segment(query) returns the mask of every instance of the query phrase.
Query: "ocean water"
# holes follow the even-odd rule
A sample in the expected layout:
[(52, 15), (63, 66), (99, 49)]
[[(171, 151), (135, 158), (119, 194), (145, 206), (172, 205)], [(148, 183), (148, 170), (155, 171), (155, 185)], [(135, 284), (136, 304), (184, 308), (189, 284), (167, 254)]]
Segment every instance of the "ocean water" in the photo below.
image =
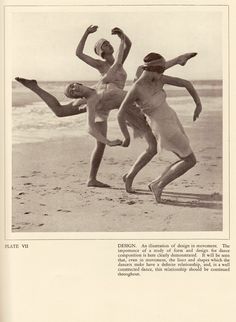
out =
[[(86, 114), (88, 113), (62, 118), (56, 117), (41, 99), (35, 94), (17, 82), (12, 82), (12, 140), (13, 144), (36, 142), (59, 139), (63, 137), (78, 137), (87, 135)], [(197, 80), (192, 82), (198, 92), (203, 104), (204, 113), (222, 113), (222, 80), (205, 80), (201, 81)], [(166, 86), (165, 88), (170, 106), (174, 108), (183, 123), (184, 126), (191, 126), (193, 111), (195, 107), (194, 103), (191, 97), (185, 89), (171, 86)], [(64, 89), (68, 82), (56, 82), (39, 82), (39, 85), (44, 89), (55, 96), (63, 105), (69, 101), (63, 94)], [(116, 119), (116, 111), (111, 111), (109, 119), (109, 128), (118, 127)], [(84, 84), (88, 86), (92, 86), (97, 82), (93, 81), (85, 81)], [(128, 81), (126, 87), (127, 90), (132, 82)]]

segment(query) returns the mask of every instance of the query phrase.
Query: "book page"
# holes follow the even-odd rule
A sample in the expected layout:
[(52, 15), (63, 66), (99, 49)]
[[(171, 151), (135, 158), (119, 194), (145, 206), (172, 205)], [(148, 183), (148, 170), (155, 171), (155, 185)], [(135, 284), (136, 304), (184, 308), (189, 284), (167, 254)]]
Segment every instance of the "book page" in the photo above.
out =
[[(1, 86), (1, 228), (1, 291), (2, 322), (79, 321), (174, 321), (234, 321), (235, 276), (234, 199), (233, 195), (234, 175), (234, 131), (233, 120), (235, 64), (233, 59), (235, 51), (234, 41), (235, 7), (231, 1), (203, 4), (196, 1), (189, 3), (152, 3), (133, 2), (129, 4), (57, 1), (29, 2), (2, 1), (1, 6)], [(126, 108), (125, 97), (130, 99), (127, 116), (130, 142), (127, 148), (117, 119), (119, 106)], [(125, 48), (122, 64), (114, 68), (122, 40)], [(141, 88), (134, 100), (131, 93)], [(165, 70), (160, 72), (160, 63)]]

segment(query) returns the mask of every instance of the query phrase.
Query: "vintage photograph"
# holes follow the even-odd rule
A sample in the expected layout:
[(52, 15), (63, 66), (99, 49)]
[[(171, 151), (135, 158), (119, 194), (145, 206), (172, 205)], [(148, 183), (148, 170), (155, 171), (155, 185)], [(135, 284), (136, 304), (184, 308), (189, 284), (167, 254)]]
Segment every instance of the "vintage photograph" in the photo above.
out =
[(228, 120), (227, 89), (222, 85), (227, 84), (228, 71), (227, 14), (226, 8), (214, 6), (140, 6), (118, 7), (114, 6), (90, 7), (83, 6), (65, 7), (27, 7), (10, 9), (5, 14), (7, 91), (11, 95), (6, 108), (7, 118), (7, 134), (12, 143), (11, 160), (12, 183), (11, 198), (11, 231), (15, 233), (33, 232), (223, 232), (223, 179), (228, 176), (223, 171), (223, 159), (227, 163), (227, 124)]

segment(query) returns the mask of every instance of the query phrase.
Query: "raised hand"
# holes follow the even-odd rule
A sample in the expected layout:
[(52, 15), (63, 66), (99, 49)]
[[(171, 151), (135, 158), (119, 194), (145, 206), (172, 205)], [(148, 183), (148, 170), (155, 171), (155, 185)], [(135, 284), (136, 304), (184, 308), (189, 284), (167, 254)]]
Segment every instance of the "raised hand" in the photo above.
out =
[(198, 118), (202, 110), (202, 106), (201, 103), (197, 103), (199, 104), (196, 104), (196, 107), (194, 111), (193, 120), (194, 121)]
[(109, 141), (108, 145), (112, 147), (113, 146), (118, 146), (122, 145), (122, 141), (118, 139), (114, 140)]
[(90, 25), (86, 30), (86, 31), (88, 34), (96, 32), (98, 28), (98, 26), (94, 25)]
[(111, 30), (111, 34), (114, 35), (116, 34), (117, 35), (121, 38), (124, 37), (124, 33), (120, 28), (116, 27)]

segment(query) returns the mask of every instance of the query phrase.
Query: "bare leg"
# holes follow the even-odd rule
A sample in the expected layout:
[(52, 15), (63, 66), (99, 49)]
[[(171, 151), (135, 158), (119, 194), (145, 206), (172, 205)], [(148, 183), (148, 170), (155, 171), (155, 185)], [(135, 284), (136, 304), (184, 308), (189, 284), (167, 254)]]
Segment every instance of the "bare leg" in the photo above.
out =
[(28, 88), (40, 97), (47, 105), (53, 112), (56, 116), (60, 117), (64, 117), (69, 116), (80, 114), (86, 112), (86, 108), (80, 108), (72, 103), (73, 102), (63, 105), (61, 105), (57, 99), (52, 95), (46, 91), (39, 87), (36, 80), (30, 80), (18, 77), (14, 78), (24, 86)]
[(123, 181), (125, 182), (125, 186), (127, 193), (132, 193), (136, 192), (132, 189), (132, 184), (135, 177), (142, 168), (157, 154), (157, 143), (156, 139), (151, 130), (150, 128), (150, 130), (146, 131), (144, 136), (146, 140), (148, 143), (148, 147), (145, 152), (142, 153), (135, 162), (128, 173), (123, 176)]
[(187, 157), (176, 162), (169, 167), (165, 170), (161, 177), (154, 181), (149, 185), (150, 189), (153, 193), (156, 199), (157, 203), (160, 202), (162, 192), (166, 185), (167, 185), (174, 180), (182, 175), (190, 169), (196, 164), (196, 159), (194, 154), (192, 153)]
[(151, 185), (154, 183), (159, 183), (157, 182), (161, 181), (162, 177), (168, 173), (169, 171), (175, 164), (180, 162), (182, 160), (180, 160), (176, 161), (175, 163), (173, 163), (165, 169), (163, 173), (157, 178), (153, 180), (153, 181), (148, 184), (148, 188), (152, 191), (151, 189)]
[[(110, 187), (109, 185), (101, 182), (96, 179), (99, 167), (101, 163), (104, 153), (105, 148), (105, 144), (102, 143), (98, 141), (96, 141), (95, 149), (93, 151), (91, 157), (90, 165), (91, 165), (89, 177), (87, 182), (87, 186), (90, 187)], [(100, 122), (96, 124), (98, 125), (97, 126), (103, 135), (106, 136), (107, 132), (107, 122)]]
[(179, 56), (178, 61), (178, 63), (182, 66), (184, 66), (187, 62), (188, 60), (196, 56), (198, 54), (195, 52), (191, 53), (187, 53)]
[(187, 62), (190, 59), (197, 55), (198, 54), (194, 52), (192, 53), (186, 53), (175, 58), (167, 61), (166, 60), (165, 69), (167, 69), (178, 64), (182, 66), (184, 66)]

